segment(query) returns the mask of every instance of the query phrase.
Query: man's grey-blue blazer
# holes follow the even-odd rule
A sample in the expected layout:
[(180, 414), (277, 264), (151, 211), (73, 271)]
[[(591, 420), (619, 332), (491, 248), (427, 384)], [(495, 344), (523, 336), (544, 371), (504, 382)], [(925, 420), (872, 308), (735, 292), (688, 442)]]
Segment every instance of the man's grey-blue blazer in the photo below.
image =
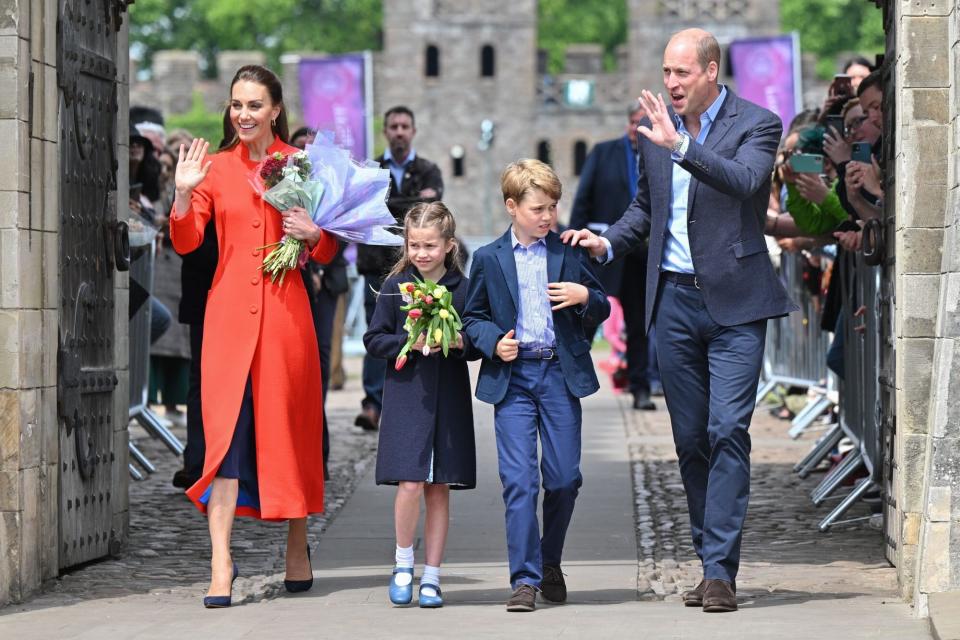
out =
[[(691, 140), (681, 166), (691, 174), (687, 212), (688, 236), (697, 280), (710, 316), (721, 326), (733, 326), (761, 319), (783, 316), (798, 309), (789, 299), (770, 262), (763, 232), (775, 154), (780, 141), (782, 125), (778, 115), (736, 96), (730, 89), (703, 145)], [(639, 184), (636, 196), (621, 218), (602, 235), (610, 241), (614, 258), (622, 257), (649, 235), (646, 308), (646, 329), (650, 328), (658, 295), (662, 256), (671, 208), (673, 163), (670, 150), (656, 145), (640, 134)], [(671, 119), (675, 115), (668, 106)]]

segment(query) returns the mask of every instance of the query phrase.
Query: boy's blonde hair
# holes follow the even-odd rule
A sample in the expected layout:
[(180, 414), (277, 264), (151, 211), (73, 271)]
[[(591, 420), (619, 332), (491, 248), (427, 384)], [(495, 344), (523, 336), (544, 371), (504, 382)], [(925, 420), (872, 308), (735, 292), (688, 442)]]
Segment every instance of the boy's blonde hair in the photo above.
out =
[(562, 194), (562, 185), (560, 179), (550, 166), (538, 160), (529, 158), (519, 160), (508, 165), (501, 176), (501, 187), (504, 203), (510, 198), (519, 205), (524, 195), (535, 189), (539, 189), (552, 199), (559, 201)]

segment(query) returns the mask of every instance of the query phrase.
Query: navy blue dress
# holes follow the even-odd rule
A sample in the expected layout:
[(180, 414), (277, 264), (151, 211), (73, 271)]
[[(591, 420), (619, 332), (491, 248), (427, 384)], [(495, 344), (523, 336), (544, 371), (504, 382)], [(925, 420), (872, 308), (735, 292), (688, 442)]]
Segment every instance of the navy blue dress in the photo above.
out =
[[(387, 279), (382, 286), (373, 317), (363, 338), (368, 354), (388, 361), (384, 388), (376, 471), (376, 484), (397, 484), (402, 481), (448, 484), (453, 489), (467, 489), (476, 487), (476, 457), (470, 380), (467, 362), (481, 357), (464, 333), (464, 350), (450, 350), (447, 358), (440, 353), (426, 357), (410, 351), (406, 366), (398, 372), (394, 368), (394, 360), (408, 337), (403, 325), (407, 314), (399, 308), (405, 304), (400, 296), (398, 284), (422, 277), (413, 267), (406, 273)], [(465, 304), (468, 279), (456, 270), (449, 270), (438, 282), (453, 293), (453, 306), (462, 315)]]

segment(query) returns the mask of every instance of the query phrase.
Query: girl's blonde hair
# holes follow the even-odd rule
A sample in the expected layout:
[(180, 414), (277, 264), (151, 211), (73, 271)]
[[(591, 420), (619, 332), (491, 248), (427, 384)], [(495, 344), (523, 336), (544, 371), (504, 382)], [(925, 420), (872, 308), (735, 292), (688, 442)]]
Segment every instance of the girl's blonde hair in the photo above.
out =
[(456, 230), (456, 223), (452, 212), (440, 201), (425, 203), (420, 203), (411, 208), (406, 214), (404, 224), (404, 247), (400, 258), (386, 277), (388, 278), (398, 275), (409, 269), (412, 265), (407, 253), (406, 242), (410, 229), (428, 228), (433, 227), (438, 228), (443, 239), (453, 241), (453, 249), (446, 254), (444, 263), (447, 270), (454, 269), (462, 273), (461, 247), (455, 236)]

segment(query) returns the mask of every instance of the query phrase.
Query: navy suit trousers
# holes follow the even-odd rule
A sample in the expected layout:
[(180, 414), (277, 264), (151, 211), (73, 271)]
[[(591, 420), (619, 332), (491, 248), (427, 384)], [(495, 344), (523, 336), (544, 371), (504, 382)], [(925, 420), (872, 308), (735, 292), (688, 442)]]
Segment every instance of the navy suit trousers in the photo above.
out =
[[(559, 566), (567, 530), (582, 481), (580, 470), (581, 444), (581, 408), (579, 400), (568, 391), (559, 360), (536, 360), (518, 359), (513, 361), (510, 381), (505, 398), (495, 406), (495, 427), (500, 478), (502, 483), (511, 585), (515, 590), (521, 583), (540, 587), (544, 565)], [(543, 533), (541, 539), (537, 513), (541, 472), (544, 491), (543, 508)], [(542, 455), (538, 470), (538, 433)]]
[(694, 547), (703, 564), (704, 578), (734, 581), (739, 567), (741, 542), (750, 489), (750, 427), (761, 368), (766, 328), (766, 319), (729, 327), (717, 324), (707, 311), (701, 291), (695, 287), (664, 281), (660, 285), (660, 297), (654, 316), (660, 372), (687, 499)]

